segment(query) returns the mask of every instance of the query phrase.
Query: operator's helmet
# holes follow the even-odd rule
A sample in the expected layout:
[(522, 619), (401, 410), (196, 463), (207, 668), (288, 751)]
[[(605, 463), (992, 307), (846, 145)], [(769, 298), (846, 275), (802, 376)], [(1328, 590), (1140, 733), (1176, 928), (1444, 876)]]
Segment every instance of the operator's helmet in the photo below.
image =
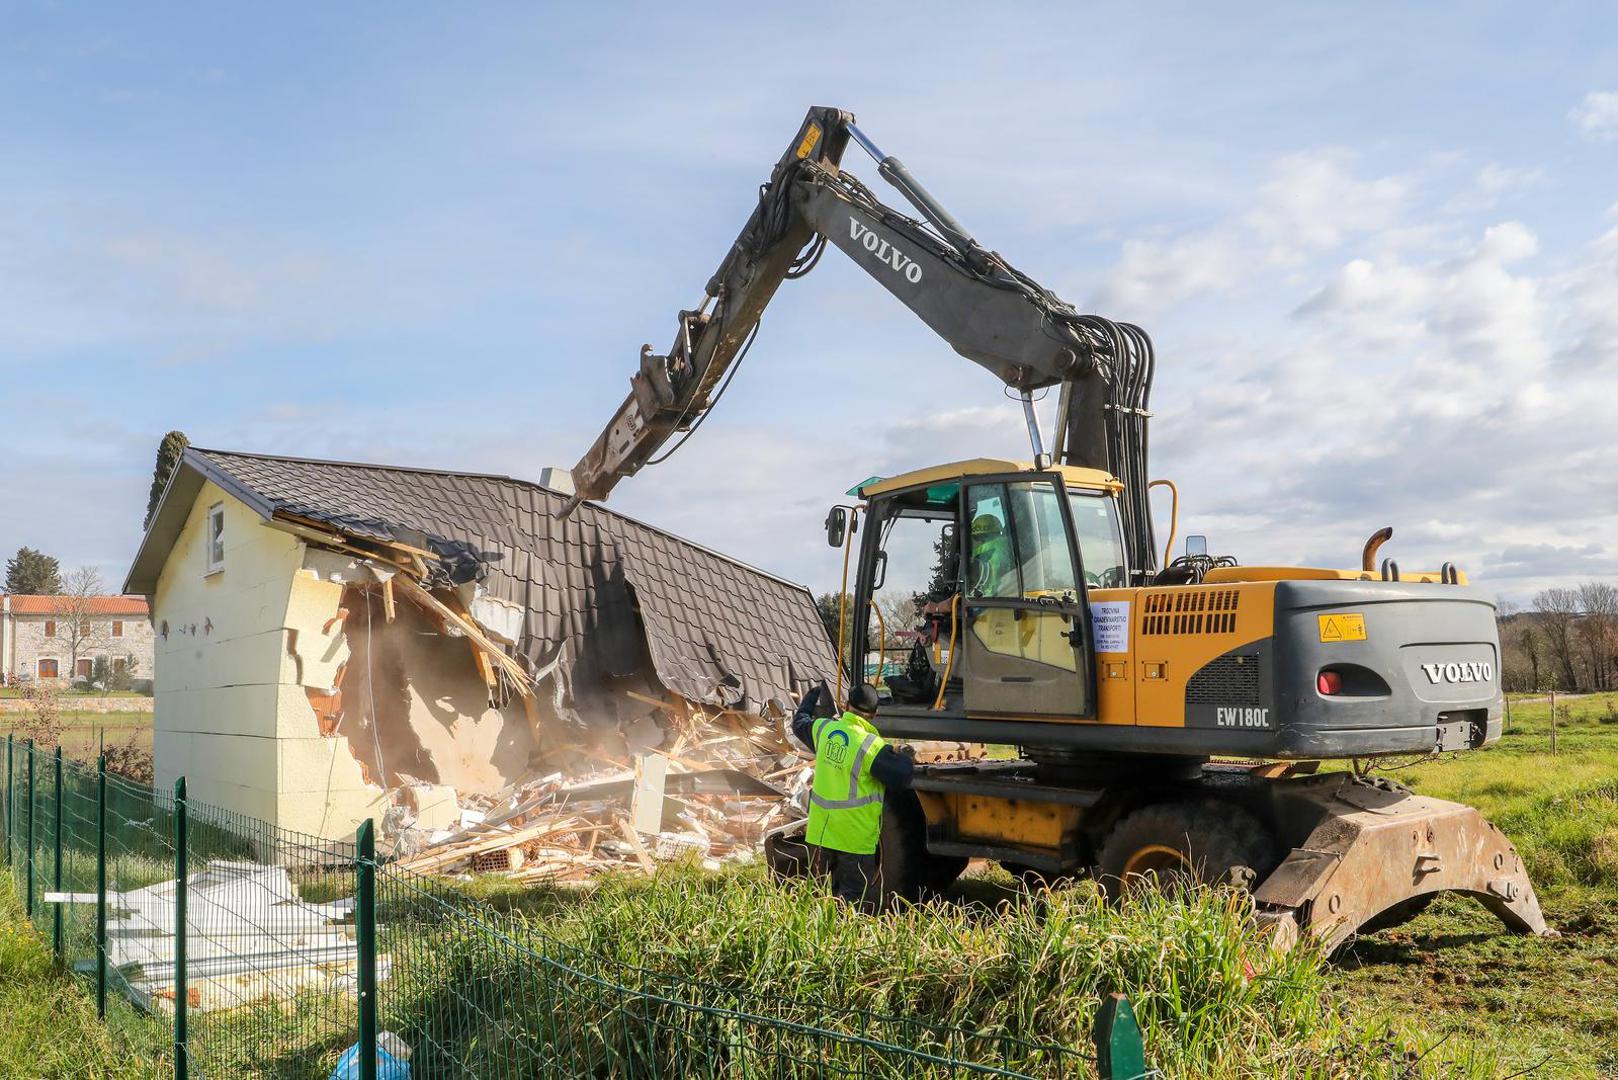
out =
[(848, 699), (848, 708), (856, 712), (869, 716), (875, 714), (878, 708), (879, 700), (877, 690), (867, 683), (861, 683), (851, 687)]
[(998, 517), (986, 513), (977, 515), (972, 524), (972, 536), (975, 541), (981, 541), (999, 536), (1002, 532), (1002, 524)]

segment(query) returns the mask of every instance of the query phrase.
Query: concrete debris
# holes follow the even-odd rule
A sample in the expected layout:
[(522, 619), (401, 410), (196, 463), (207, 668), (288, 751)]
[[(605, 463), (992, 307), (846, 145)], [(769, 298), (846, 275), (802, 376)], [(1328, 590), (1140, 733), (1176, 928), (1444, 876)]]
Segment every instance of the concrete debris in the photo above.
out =
[[(299, 898), (286, 867), (213, 860), (200, 872), (187, 876), (186, 932), (188, 1007), (194, 1010), (232, 1008), (297, 989), (355, 992), (357, 949), (350, 900), (313, 904)], [(138, 889), (108, 894), (107, 962), (134, 1001), (145, 1008), (172, 1009), (174, 1003), (176, 882), (169, 880)], [(379, 976), (386, 976), (390, 960), (379, 956)], [(67, 893), (62, 902), (85, 902), (85, 897)], [(80, 966), (93, 972), (93, 959)]]

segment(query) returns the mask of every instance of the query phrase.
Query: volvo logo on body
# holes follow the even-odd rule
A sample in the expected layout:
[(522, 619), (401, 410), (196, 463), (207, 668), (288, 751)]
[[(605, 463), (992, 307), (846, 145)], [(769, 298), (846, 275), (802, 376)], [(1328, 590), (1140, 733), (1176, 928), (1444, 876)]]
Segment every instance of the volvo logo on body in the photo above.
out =
[(1422, 664), (1421, 669), (1432, 684), (1449, 683), (1454, 684), (1465, 683), (1488, 682), (1494, 678), (1494, 669), (1491, 662), (1457, 662), (1440, 664)]
[(922, 277), (922, 269), (916, 262), (851, 215), (849, 219), (851, 238), (913, 284), (919, 283)]

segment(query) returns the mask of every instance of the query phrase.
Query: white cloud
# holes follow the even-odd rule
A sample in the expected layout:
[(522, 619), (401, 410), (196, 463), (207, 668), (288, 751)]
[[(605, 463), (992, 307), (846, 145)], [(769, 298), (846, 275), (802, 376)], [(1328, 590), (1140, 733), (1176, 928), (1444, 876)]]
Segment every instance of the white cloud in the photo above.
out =
[[(1248, 563), (1351, 565), (1362, 538), (1383, 523), (1396, 526), (1394, 554), (1407, 568), (1457, 560), (1483, 586), (1519, 599), (1549, 585), (1618, 569), (1618, 451), (1602, 434), (1618, 427), (1618, 228), (1597, 236), (1584, 250), (1547, 265), (1536, 230), (1519, 220), (1459, 221), (1426, 228), (1434, 205), (1455, 213), (1455, 196), (1418, 192), (1408, 181), (1357, 181), (1335, 155), (1313, 155), (1279, 166), (1250, 206), (1193, 233), (1153, 241), (1160, 256), (1222, 241), (1222, 280), (1199, 293), (1182, 291), (1154, 323), (1162, 356), (1153, 429), (1154, 472), (1180, 481), (1185, 526)], [(1182, 306), (1197, 295), (1214, 295), (1238, 309), (1243, 331), (1214, 338), (1195, 325), (1208, 309)], [(1112, 282), (1141, 283), (1141, 250), (1124, 245)], [(1465, 177), (1463, 191), (1506, 190), (1526, 177)], [(1318, 199), (1310, 187), (1337, 194)]]
[(1094, 306), (1134, 320), (1201, 296), (1240, 290), (1264, 270), (1293, 267), (1354, 237), (1374, 232), (1389, 233), (1410, 196), (1411, 181), (1395, 175), (1362, 180), (1351, 172), (1352, 156), (1336, 149), (1290, 154), (1275, 161), (1269, 178), (1257, 191), (1249, 207), (1232, 219), (1174, 238), (1126, 240), (1119, 259), (1104, 281)]
[(1618, 137), (1618, 91), (1593, 91), (1587, 94), (1582, 101), (1569, 112), (1569, 118), (1585, 138), (1595, 141), (1607, 141)]
[(1481, 213), (1491, 210), (1504, 201), (1521, 195), (1547, 182), (1548, 174), (1542, 168), (1506, 166), (1495, 162), (1481, 167), (1473, 177), (1470, 185), (1447, 201), (1443, 207), (1448, 213), (1462, 215)]

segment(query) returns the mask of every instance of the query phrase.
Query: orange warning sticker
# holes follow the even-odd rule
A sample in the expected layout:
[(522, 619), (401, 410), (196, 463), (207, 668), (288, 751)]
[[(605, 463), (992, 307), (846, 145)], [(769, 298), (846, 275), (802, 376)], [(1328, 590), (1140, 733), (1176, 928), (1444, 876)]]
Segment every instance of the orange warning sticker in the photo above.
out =
[(801, 160), (806, 158), (814, 149), (820, 139), (822, 131), (818, 124), (811, 122), (796, 151), (796, 157)]
[(1367, 633), (1363, 614), (1357, 613), (1339, 613), (1318, 615), (1319, 638), (1322, 643), (1330, 643), (1367, 640)]

